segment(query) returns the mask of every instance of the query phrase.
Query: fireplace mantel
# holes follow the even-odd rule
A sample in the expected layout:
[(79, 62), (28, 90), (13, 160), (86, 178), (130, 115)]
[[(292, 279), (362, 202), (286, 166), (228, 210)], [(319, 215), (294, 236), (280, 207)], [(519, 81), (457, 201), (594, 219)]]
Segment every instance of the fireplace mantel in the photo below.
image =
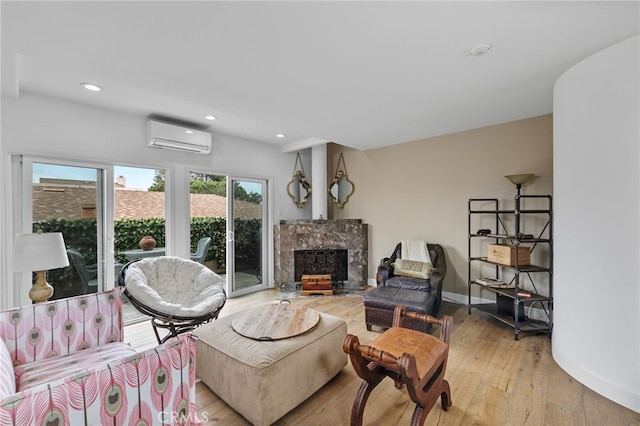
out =
[(344, 283), (345, 288), (362, 288), (367, 285), (368, 277), (368, 224), (363, 224), (361, 219), (349, 219), (321, 220), (283, 220), (274, 227), (275, 271), (275, 281), (277, 286), (294, 284), (294, 250), (330, 249), (346, 249), (348, 253), (348, 281)]

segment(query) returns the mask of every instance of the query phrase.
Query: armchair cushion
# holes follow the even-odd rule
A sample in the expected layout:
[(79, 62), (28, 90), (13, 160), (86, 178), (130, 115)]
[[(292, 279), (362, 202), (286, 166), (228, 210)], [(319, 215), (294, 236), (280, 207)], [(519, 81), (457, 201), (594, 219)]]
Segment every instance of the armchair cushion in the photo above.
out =
[(54, 380), (68, 376), (71, 376), (81, 370), (93, 367), (98, 363), (109, 363), (118, 360), (127, 356), (137, 355), (137, 353), (130, 345), (120, 342), (116, 342), (107, 345), (88, 349), (78, 352), (56, 357), (33, 363), (23, 364), (15, 368), (15, 376), (16, 386), (18, 391), (23, 391), (43, 383), (48, 383)]
[(403, 289), (422, 291), (427, 293), (431, 293), (432, 289), (429, 280), (422, 278), (413, 277), (401, 275), (395, 275), (386, 282), (385, 286)]
[(394, 269), (394, 273), (397, 275), (401, 275), (409, 277), (428, 279), (431, 275), (432, 270), (433, 266), (431, 262), (423, 262), (419, 261), (409, 260), (398, 258), (392, 265)]

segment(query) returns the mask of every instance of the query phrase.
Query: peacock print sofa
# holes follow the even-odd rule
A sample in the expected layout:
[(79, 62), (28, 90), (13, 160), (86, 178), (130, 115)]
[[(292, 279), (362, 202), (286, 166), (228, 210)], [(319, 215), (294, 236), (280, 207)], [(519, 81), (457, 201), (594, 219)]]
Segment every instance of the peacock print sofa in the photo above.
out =
[(184, 334), (156, 347), (139, 353), (123, 342), (122, 303), (120, 296), (122, 289), (118, 289), (0, 311), (0, 425), (58, 425), (191, 424), (198, 423), (195, 404), (195, 340), (190, 334)]

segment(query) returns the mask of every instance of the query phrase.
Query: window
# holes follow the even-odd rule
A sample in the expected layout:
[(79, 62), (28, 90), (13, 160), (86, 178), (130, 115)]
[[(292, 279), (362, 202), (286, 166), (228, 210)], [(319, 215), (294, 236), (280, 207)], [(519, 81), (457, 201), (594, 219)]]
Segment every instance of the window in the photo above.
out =
[[(166, 239), (166, 211), (165, 180), (166, 170), (136, 167), (120, 166), (114, 166), (114, 250), (116, 261), (122, 264), (140, 257), (156, 256), (165, 255)], [(154, 250), (141, 250), (140, 241), (147, 236), (151, 236), (155, 242)]]
[[(102, 168), (76, 164), (43, 160), (25, 157), (20, 161), (19, 155), (13, 165), (19, 169), (24, 185), (19, 211), (17, 229), (23, 233), (38, 232), (62, 232), (71, 265), (67, 267), (48, 271), (48, 282), (54, 287), (54, 293), (51, 299), (58, 299), (83, 294), (94, 293), (103, 289), (107, 279), (114, 279), (112, 274), (107, 274), (105, 252), (105, 182), (106, 170)], [(30, 286), (29, 277), (24, 277), (23, 287)], [(14, 199), (18, 198), (18, 194), (14, 194)]]

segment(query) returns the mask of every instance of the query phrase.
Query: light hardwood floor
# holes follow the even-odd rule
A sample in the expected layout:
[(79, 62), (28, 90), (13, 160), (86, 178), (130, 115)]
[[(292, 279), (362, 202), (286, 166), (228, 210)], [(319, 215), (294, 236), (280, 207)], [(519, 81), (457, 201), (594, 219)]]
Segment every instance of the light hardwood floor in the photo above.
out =
[[(446, 377), (450, 384), (453, 405), (448, 412), (443, 411), (438, 401), (427, 418), (425, 425), (621, 425), (640, 426), (640, 414), (625, 408), (601, 396), (579, 383), (560, 368), (551, 357), (551, 339), (545, 335), (524, 334), (519, 341), (514, 341), (512, 330), (478, 312), (468, 315), (465, 306), (445, 302), (442, 312), (455, 318)], [(279, 420), (275, 425), (348, 425), (352, 401), (361, 382), (349, 363), (335, 378), (303, 403)], [(373, 392), (365, 408), (364, 425), (409, 425), (414, 406), (406, 391), (396, 389), (391, 380), (386, 379)], [(293, 299), (291, 303), (303, 305), (345, 319), (349, 333), (357, 335), (363, 344), (378, 336), (381, 330), (367, 331), (364, 322), (364, 308), (360, 297), (314, 297)], [(201, 420), (207, 419), (205, 424), (219, 426), (250, 424), (199, 381), (197, 385), (197, 408)], [(267, 290), (258, 293), (228, 300), (220, 316), (224, 316), (257, 305), (274, 301), (277, 290)], [(146, 321), (125, 327), (125, 338), (138, 350), (156, 345), (150, 324)], [(309, 374), (313, 374), (313, 366), (309, 365)]]

